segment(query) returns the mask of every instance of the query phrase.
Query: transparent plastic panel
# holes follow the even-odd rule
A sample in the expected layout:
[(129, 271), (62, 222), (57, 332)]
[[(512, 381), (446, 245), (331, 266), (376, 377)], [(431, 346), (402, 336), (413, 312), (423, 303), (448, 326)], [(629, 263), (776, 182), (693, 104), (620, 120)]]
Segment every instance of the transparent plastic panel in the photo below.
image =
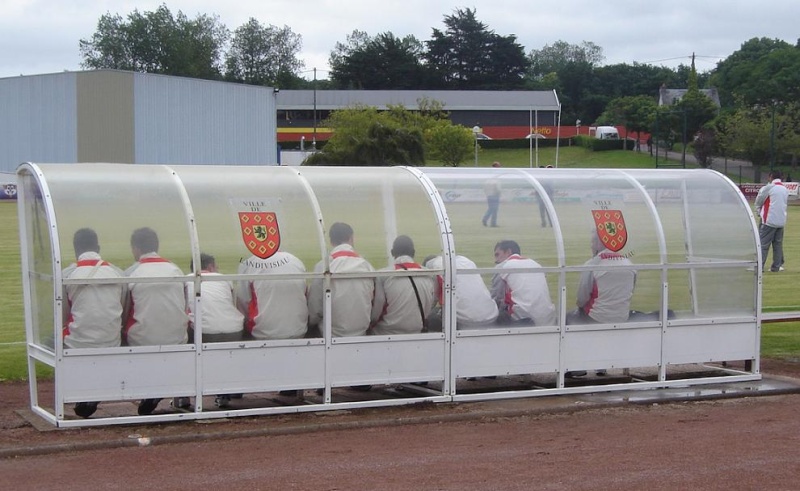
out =
[(752, 229), (751, 211), (747, 208), (735, 186), (726, 178), (717, 172), (708, 170), (677, 170), (647, 171), (635, 170), (626, 172), (636, 178), (647, 190), (657, 209), (664, 227), (670, 264), (699, 260), (731, 260), (754, 261), (756, 256), (756, 245)]
[[(559, 266), (559, 251), (557, 245), (553, 218), (548, 211), (547, 202), (555, 193), (549, 180), (543, 187), (537, 186), (537, 178), (544, 174), (516, 169), (491, 168), (487, 169), (459, 169), (427, 168), (422, 171), (433, 181), (443, 199), (453, 231), (457, 254), (471, 259), (480, 268), (495, 268), (495, 246), (502, 241), (515, 241), (519, 247), (521, 257), (535, 261), (517, 265), (524, 268), (555, 267)], [(555, 312), (559, 310), (558, 275), (538, 271), (533, 273), (517, 272), (513, 275), (545, 275), (549, 296)], [(482, 275), (487, 287), (491, 287), (494, 274)], [(495, 300), (501, 303), (501, 319), (502, 313), (503, 294), (494, 291)], [(550, 196), (540, 196), (539, 190)], [(538, 315), (542, 319), (550, 315)], [(532, 282), (535, 276), (529, 276)]]
[[(145, 226), (155, 231), (154, 249), (161, 257), (185, 268), (191, 256), (190, 238), (185, 201), (178, 181), (170, 169), (162, 166), (141, 166), (114, 164), (39, 165), (49, 189), (57, 226), (60, 257), (55, 258), (57, 268), (62, 270), (77, 262), (73, 239), (77, 230), (90, 227), (97, 234), (101, 258), (124, 271), (136, 262), (131, 244), (132, 232)], [(123, 338), (131, 345), (181, 344), (187, 341), (185, 291), (182, 282), (164, 282), (165, 286), (155, 283), (131, 283), (120, 272), (114, 273), (110, 282), (126, 284), (131, 294), (128, 301), (123, 299), (122, 290), (106, 288), (104, 300), (115, 304), (105, 304), (106, 310), (89, 307), (89, 299), (81, 308), (104, 317), (99, 321), (104, 327), (92, 326), (81, 334), (82, 342), (92, 339), (84, 347), (90, 346), (95, 342), (102, 344), (95, 336), (109, 337), (108, 323), (114, 309), (120, 310)], [(148, 265), (138, 268), (139, 277), (146, 280), (151, 271), (158, 271), (157, 276), (184, 279), (184, 272), (169, 265)], [(169, 333), (161, 327), (163, 308), (168, 303), (174, 322)], [(69, 312), (69, 305), (65, 304), (65, 320), (59, 320), (57, 330), (75, 311)], [(129, 307), (129, 317), (122, 313), (124, 304)], [(97, 275), (104, 278), (113, 273), (106, 271)], [(149, 304), (154, 315), (144, 314)], [(119, 341), (110, 340), (110, 346), (115, 346)]]
[[(670, 274), (670, 307), (696, 316), (741, 315), (755, 315), (756, 283), (754, 272), (746, 270), (758, 259), (751, 212), (741, 198), (737, 189), (722, 174), (707, 170), (672, 170), (647, 173), (640, 171), (631, 172), (646, 188), (657, 208), (665, 233), (669, 264), (692, 264), (698, 266), (680, 276), (686, 280), (674, 283)], [(713, 264), (721, 261), (742, 261), (742, 267), (728, 269), (712, 268)], [(680, 302), (679, 298), (687, 298), (690, 302)]]
[[(364, 264), (362, 259), (346, 258), (352, 251), (339, 249), (335, 252), (345, 256), (338, 256), (331, 261), (332, 279), (331, 323), (333, 337), (360, 336), (366, 334), (368, 326), (374, 334), (391, 334), (418, 333), (422, 331), (422, 318), (428, 315), (435, 301), (436, 280), (434, 272), (415, 280), (416, 289), (412, 294), (418, 299), (411, 305), (412, 315), (408, 316), (392, 308), (393, 302), (389, 296), (412, 285), (407, 279), (385, 277), (396, 271), (395, 260), (391, 252), (396, 238), (406, 235), (413, 243), (413, 253), (398, 256), (412, 255), (413, 262), (421, 265), (427, 256), (442, 255), (442, 237), (434, 207), (421, 179), (410, 170), (403, 168), (336, 168), (310, 167), (301, 169), (302, 176), (307, 179), (319, 203), (325, 228), (327, 253), (332, 249), (329, 232), (335, 223), (344, 223), (353, 228), (352, 244), (355, 252), (370, 264)], [(311, 324), (327, 315), (323, 310), (322, 285), (319, 279), (314, 279), (309, 290), (309, 316)], [(315, 271), (323, 271), (323, 262), (309, 266)], [(358, 277), (348, 279), (336, 277), (347, 273)], [(402, 265), (411, 269), (415, 268), (413, 264)]]
[(134, 262), (130, 242), (132, 232), (139, 227), (149, 227), (157, 232), (159, 240), (159, 254), (185, 269), (191, 257), (190, 238), (186, 218), (186, 213), (177, 182), (168, 167), (112, 164), (73, 164), (69, 165), (40, 165), (48, 183), (57, 219), (62, 256), (62, 264), (66, 266), (75, 261), (72, 241), (75, 231), (88, 226), (97, 232), (103, 258), (124, 270)]
[[(287, 251), (296, 256), (310, 269), (321, 257), (317, 218), (312, 203), (312, 198), (294, 169), (286, 167), (226, 167), (222, 177), (219, 169), (205, 166), (173, 166), (189, 196), (195, 216), (199, 243), (201, 251), (213, 255), (220, 273), (235, 274), (240, 263), (252, 255), (267, 256), (273, 250)], [(251, 218), (261, 219), (254, 214), (263, 214), (269, 220), (275, 219), (275, 228), (271, 230), (269, 237), (257, 237), (252, 228)], [(188, 265), (181, 264), (189, 273)]]
[[(534, 174), (529, 175), (517, 169), (489, 168), (463, 169), (426, 168), (422, 170), (435, 184), (445, 204), (453, 232), (458, 253), (471, 259), (481, 268), (494, 267), (494, 245), (501, 240), (514, 240), (519, 244), (522, 255), (529, 257), (545, 267), (559, 265), (554, 230), (533, 181)], [(495, 221), (492, 196), (499, 192), (499, 199)]]
[(319, 203), (327, 230), (335, 222), (346, 222), (354, 229), (354, 248), (378, 270), (392, 264), (390, 251), (393, 239), (399, 235), (406, 235), (412, 238), (416, 251), (416, 262), (421, 263), (426, 256), (441, 254), (441, 236), (431, 200), (418, 178), (404, 168), (359, 168), (303, 167), (300, 174), (308, 180)]
[(48, 224), (42, 192), (33, 176), (26, 173), (22, 178), (24, 201), (19, 201), (18, 206), (24, 206), (25, 222), (23, 226), (24, 242), (27, 246), (28, 264), (23, 266), (23, 274), (27, 272), (30, 290), (31, 312), (32, 342), (40, 346), (54, 349), (54, 336), (59, 334), (58, 327), (54, 322), (54, 310), (53, 260), (50, 228)]

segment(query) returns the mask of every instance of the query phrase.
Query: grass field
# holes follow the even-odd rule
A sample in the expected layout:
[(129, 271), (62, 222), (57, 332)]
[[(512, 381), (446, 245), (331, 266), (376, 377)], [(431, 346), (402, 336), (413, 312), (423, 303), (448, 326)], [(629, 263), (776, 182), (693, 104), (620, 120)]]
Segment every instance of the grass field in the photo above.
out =
[[(14, 380), (26, 378), (25, 340), (17, 216), (17, 208), (15, 202), (0, 202), (0, 219), (4, 232), (0, 237), (0, 334), (0, 380)], [(765, 273), (763, 288), (764, 311), (800, 311), (800, 297), (794, 289), (800, 278), (800, 262), (796, 261), (800, 254), (800, 207), (791, 207), (784, 242), (785, 254), (787, 258), (786, 271), (778, 274)], [(559, 168), (649, 168), (654, 164), (648, 154), (631, 152), (590, 152), (582, 148), (569, 147), (560, 149)], [(762, 330), (762, 356), (786, 359), (800, 359), (800, 323), (765, 324)], [(478, 163), (482, 166), (488, 166), (495, 160), (502, 162), (503, 167), (529, 167), (529, 154), (526, 150), (481, 150)], [(489, 251), (495, 237), (475, 236), (470, 238), (473, 243), (460, 242), (459, 250)], [(539, 154), (539, 165), (553, 164), (555, 160), (555, 148), (542, 148)], [(351, 214), (356, 222), (359, 214), (370, 215), (374, 210), (354, 209)], [(421, 258), (427, 249), (433, 248), (434, 244), (418, 244), (418, 254)], [(232, 272), (236, 258), (230, 258), (229, 263), (223, 264), (224, 271)], [(381, 250), (360, 250), (366, 256), (386, 254)], [(303, 258), (309, 268), (316, 261), (310, 258)], [(124, 267), (131, 262), (127, 256), (124, 261), (118, 263)], [(399, 224), (400, 229), (407, 230), (412, 224)], [(213, 236), (206, 234), (205, 245)], [(470, 216), (480, 214), (479, 210)], [(414, 227), (424, 226), (416, 223)]]

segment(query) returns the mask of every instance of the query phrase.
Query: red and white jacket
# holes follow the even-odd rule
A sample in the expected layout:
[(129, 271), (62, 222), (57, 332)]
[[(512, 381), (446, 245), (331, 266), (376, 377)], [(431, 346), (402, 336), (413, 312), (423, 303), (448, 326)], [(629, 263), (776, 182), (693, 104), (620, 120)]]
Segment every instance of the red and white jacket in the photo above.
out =
[[(335, 273), (366, 273), (373, 272), (374, 268), (363, 258), (357, 254), (350, 244), (342, 244), (332, 249), (330, 255), (330, 271), (334, 276), (331, 280), (332, 311), (331, 320), (333, 337), (360, 336), (365, 335), (370, 325), (372, 304), (375, 287), (374, 278), (335, 278)], [(312, 281), (308, 296), (309, 324), (314, 325), (319, 325), (321, 331), (323, 326), (323, 303), (324, 295), (322, 278)], [(315, 267), (314, 272), (322, 272), (324, 267), (323, 263), (319, 262)]]
[[(306, 292), (306, 283), (304, 279), (264, 280), (256, 280), (239, 282), (236, 289), (237, 301), (246, 313), (246, 329), (255, 339), (295, 339), (304, 337), (307, 331), (308, 314)], [(305, 273), (306, 269), (301, 260), (287, 252), (279, 251), (267, 259), (263, 259), (253, 256), (241, 262), (239, 268), (239, 274), (282, 274)]]
[(780, 228), (785, 227), (787, 219), (788, 197), (788, 191), (779, 178), (775, 180), (760, 189), (754, 203), (759, 213), (761, 224), (776, 228)]
[[(539, 272), (525, 273), (527, 272), (496, 273), (492, 281), (492, 295), (501, 310), (505, 309), (513, 320), (532, 319), (535, 325), (540, 326), (556, 325), (557, 319), (556, 310), (550, 296), (549, 289), (544, 273)], [(501, 268), (537, 268), (542, 267), (535, 261), (514, 253), (496, 267)]]
[[(132, 283), (128, 285), (129, 295), (124, 330), (127, 344), (131, 346), (150, 345), (171, 345), (188, 343), (188, 314), (185, 282), (145, 283)], [(131, 278), (171, 277), (179, 277), (185, 280), (184, 274), (178, 266), (154, 253), (142, 254), (137, 262), (125, 271), (125, 275)]]
[[(582, 273), (577, 292), (577, 305), (584, 313), (597, 322), (602, 323), (625, 322), (629, 316), (631, 299), (633, 294), (636, 278), (636, 271), (629, 269), (622, 270), (586, 271)], [(606, 249), (597, 254), (585, 263), (585, 265), (600, 266), (616, 265), (627, 266), (632, 264), (630, 260), (623, 256)]]
[[(433, 277), (412, 277), (401, 276), (397, 277), (377, 277), (376, 282), (375, 295), (372, 311), (372, 333), (376, 335), (384, 335), (418, 333), (423, 330), (423, 317), (427, 318), (436, 301), (436, 283)], [(393, 268), (388, 268), (383, 270), (419, 270), (423, 268), (409, 256), (400, 256), (395, 259), (395, 264)], [(410, 283), (413, 278), (414, 285)], [(422, 306), (422, 312), (420, 308), (420, 302)]]
[[(92, 348), (120, 346), (123, 310), (127, 289), (126, 283), (113, 284), (71, 285), (65, 286), (67, 304), (64, 308), (65, 318), (63, 326), (63, 340), (66, 348)], [(100, 255), (94, 252), (85, 252), (79, 256), (77, 263), (72, 264), (63, 271), (63, 278), (68, 279), (103, 278), (123, 278), (122, 270), (103, 260)]]

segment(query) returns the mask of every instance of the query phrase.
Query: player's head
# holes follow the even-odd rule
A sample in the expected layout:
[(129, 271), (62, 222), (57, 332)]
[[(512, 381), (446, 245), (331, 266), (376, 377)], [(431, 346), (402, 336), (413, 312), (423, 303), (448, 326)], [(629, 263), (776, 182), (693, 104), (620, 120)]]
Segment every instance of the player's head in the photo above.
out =
[(97, 234), (92, 228), (81, 228), (75, 232), (73, 239), (73, 245), (76, 258), (86, 252), (99, 252), (100, 248)]
[(143, 227), (135, 230), (132, 234), (130, 243), (135, 260), (138, 260), (140, 255), (156, 252), (158, 252), (159, 244), (158, 234), (152, 229), (148, 227)]
[(783, 177), (782, 173), (779, 169), (775, 169), (771, 171), (770, 170), (769, 176), (770, 180), (778, 179), (782, 179)]
[(516, 241), (512, 240), (501, 240), (495, 245), (494, 250), (495, 263), (498, 264), (506, 260), (510, 256), (516, 254), (518, 255), (522, 253), (519, 245)]
[(391, 253), (394, 258), (402, 256), (409, 256), (413, 258), (415, 254), (415, 250), (413, 240), (409, 236), (405, 235), (399, 235), (394, 241), (392, 247)]
[(354, 232), (350, 225), (342, 222), (336, 222), (330, 227), (329, 236), (331, 245), (335, 247), (342, 244), (347, 243), (352, 244)]
[[(200, 255), (200, 263), (202, 271), (216, 271), (216, 267), (215, 258), (212, 254), (202, 253)], [(190, 260), (189, 270), (194, 270), (194, 264), (193, 260)]]

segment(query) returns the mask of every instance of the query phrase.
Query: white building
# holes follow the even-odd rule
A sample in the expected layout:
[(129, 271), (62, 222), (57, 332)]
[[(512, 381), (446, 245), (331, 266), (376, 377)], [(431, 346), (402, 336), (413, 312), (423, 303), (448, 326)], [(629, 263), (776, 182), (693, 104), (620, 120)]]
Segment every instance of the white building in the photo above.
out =
[(97, 70), (4, 78), (0, 80), (0, 172), (11, 173), (22, 162), (88, 163), (93, 162), (167, 164), (275, 165), (278, 160), (276, 133), (276, 91), (272, 88), (186, 78), (111, 70)]

